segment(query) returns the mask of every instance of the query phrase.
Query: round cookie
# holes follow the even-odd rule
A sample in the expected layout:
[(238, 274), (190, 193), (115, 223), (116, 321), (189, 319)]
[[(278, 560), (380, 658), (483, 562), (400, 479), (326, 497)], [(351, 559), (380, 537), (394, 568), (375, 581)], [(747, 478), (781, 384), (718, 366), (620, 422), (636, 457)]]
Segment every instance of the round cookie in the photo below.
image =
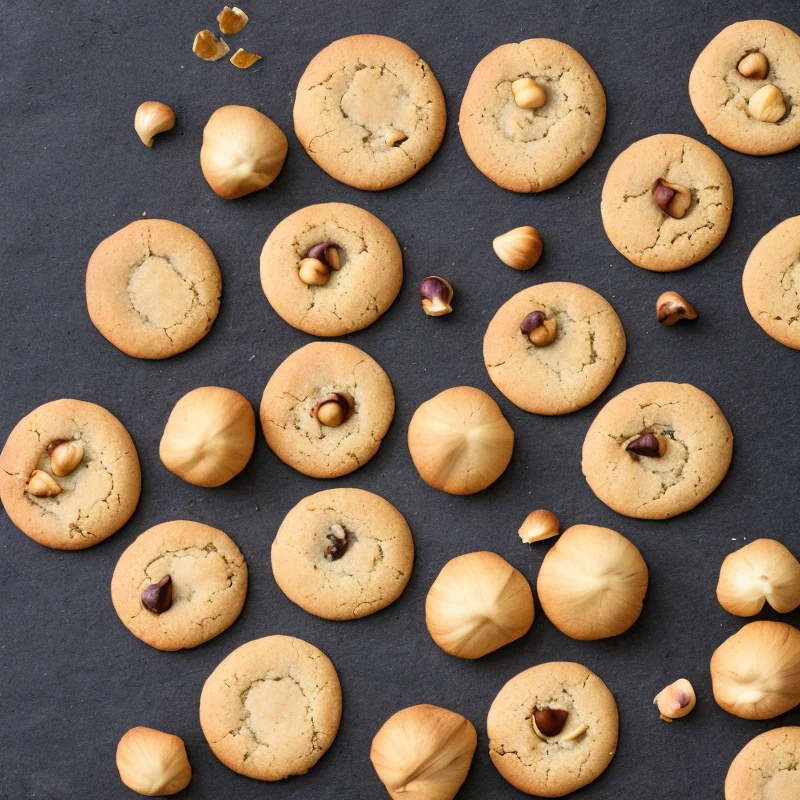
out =
[(795, 216), (780, 223), (761, 238), (751, 253), (745, 266), (742, 281), (745, 301), (753, 318), (772, 338), (793, 349), (800, 349), (800, 247), (800, 216)]
[[(509, 400), (526, 411), (546, 415), (570, 413), (593, 402), (609, 385), (625, 355), (626, 339), (622, 325), (612, 306), (597, 293), (581, 284), (554, 282), (534, 286), (517, 293), (498, 310), (489, 325), (484, 338), (484, 360), (491, 380)], [(541, 311), (558, 322), (556, 340), (545, 346), (535, 346), (519, 328), (523, 320), (534, 311)]]
[[(614, 698), (604, 683), (587, 667), (573, 662), (551, 662), (535, 666), (520, 673), (505, 684), (493, 702), (487, 718), (487, 730), (491, 760), (504, 778), (519, 790), (541, 797), (560, 797), (591, 783), (608, 767), (615, 753), (618, 739), (618, 711)], [(549, 708), (567, 711), (562, 730), (550, 736), (540, 735), (541, 729), (534, 729), (534, 708), (544, 711)]]
[(200, 721), (203, 732), (212, 750), (220, 761), (235, 772), (259, 780), (274, 781), (306, 773), (330, 747), (337, 733), (341, 719), (342, 697), (339, 680), (334, 666), (322, 651), (302, 640), (288, 636), (274, 635), (248, 642), (235, 650), (223, 660), (205, 682), (200, 698)]
[[(466, 152), (478, 169), (501, 187), (518, 192), (538, 192), (554, 187), (571, 177), (592, 155), (601, 137), (606, 117), (606, 100), (602, 85), (587, 61), (571, 47), (558, 41), (539, 38), (500, 46), (483, 58), (473, 72), (463, 98), (459, 118), (459, 129)], [(511, 83), (521, 78), (532, 78), (547, 92), (545, 105), (535, 109), (520, 108), (515, 101)]]
[[(642, 519), (665, 519), (692, 509), (715, 490), (727, 473), (732, 458), (733, 434), (721, 410), (710, 396), (691, 385), (668, 382), (642, 383), (621, 393), (607, 403), (590, 426), (583, 444), (582, 469), (589, 486), (600, 500), (619, 514)], [(625, 448), (644, 433), (653, 434), (667, 445), (661, 457), (634, 454)]]
[[(310, 613), (330, 620), (349, 620), (369, 615), (393, 603), (402, 593), (410, 577), (414, 558), (414, 542), (406, 520), (392, 504), (376, 494), (355, 488), (338, 488), (317, 493), (303, 499), (285, 517), (272, 544), (271, 561), (274, 579), (288, 598)], [(336, 537), (344, 533), (344, 540)]]
[[(402, 285), (403, 271), (402, 252), (391, 230), (376, 217), (359, 207), (342, 203), (326, 203), (306, 207), (292, 214), (277, 225), (265, 243), (261, 256), (261, 283), (269, 303), (284, 320), (294, 327), (317, 336), (339, 336), (365, 328), (383, 314), (393, 303)], [(340, 259), (340, 268), (332, 271), (325, 285), (309, 285), (300, 280), (298, 266), (313, 246), (326, 241), (335, 245)]]
[(767, 731), (755, 737), (739, 752), (730, 765), (725, 782), (725, 800), (786, 800), (800, 796), (800, 771), (796, 768), (800, 757), (800, 726), (786, 726)]
[[(0, 455), (0, 500), (13, 523), (31, 538), (43, 545), (56, 549), (71, 550), (83, 549), (99, 543), (117, 531), (129, 520), (138, 503), (141, 486), (140, 464), (135, 446), (126, 429), (110, 412), (93, 403), (71, 399), (63, 399), (44, 404), (27, 415), (13, 429)], [(68, 475), (55, 475), (48, 449), (65, 442), (81, 456), (80, 461)], [(43, 480), (52, 486), (56, 483), (61, 492), (48, 496), (30, 493), (29, 482), (35, 469), (44, 473)]]
[[(652, 271), (667, 272), (683, 269), (705, 258), (721, 243), (728, 229), (733, 203), (733, 192), (730, 176), (723, 162), (711, 149), (692, 138), (676, 134), (658, 134), (635, 142), (618, 156), (610, 167), (602, 190), (601, 213), (606, 234), (615, 248), (633, 264)], [(652, 188), (658, 179), (687, 188), (691, 191), (691, 204), (681, 219), (674, 218), (661, 209), (653, 198)]]
[[(394, 415), (395, 399), (389, 378), (377, 362), (357, 347), (345, 343), (313, 342), (289, 355), (275, 371), (266, 386), (261, 402), (260, 415), (263, 432), (269, 446), (280, 459), (302, 473), (316, 478), (331, 478), (348, 474), (364, 464), (375, 455)], [(314, 408), (330, 394), (340, 394), (352, 402), (351, 408), (342, 424), (334, 427), (321, 424), (314, 414)]]
[(221, 276), (215, 257), (204, 240), (188, 227), (166, 220), (148, 219), (135, 221), (110, 236), (98, 245), (90, 258), (86, 275), (86, 295), (89, 314), (93, 323), (104, 337), (128, 355), (146, 359), (163, 359), (187, 350), (206, 335), (217, 316), (221, 291)]
[[(238, 618), (244, 604), (248, 582), (248, 570), (243, 555), (230, 537), (220, 530), (197, 522), (177, 520), (156, 525), (143, 533), (124, 551), (116, 565), (111, 582), (111, 596), (114, 607), (121, 621), (136, 637), (155, 648), (170, 651), (196, 647), (222, 633)], [(171, 580), (172, 594), (171, 606), (161, 613), (156, 613), (143, 606), (142, 592), (148, 587), (159, 582), (168, 574)]]
[[(769, 20), (749, 20), (732, 24), (720, 32), (704, 49), (695, 63), (689, 78), (689, 94), (694, 110), (708, 133), (728, 148), (751, 155), (767, 155), (787, 151), (800, 144), (800, 108), (792, 99), (800, 96), (800, 37), (790, 29)], [(751, 96), (762, 87), (769, 84), (776, 86), (782, 93), (788, 112), (776, 123), (760, 121), (749, 114), (748, 105)], [(740, 60), (750, 53), (761, 53), (768, 61), (768, 72), (764, 78), (745, 77), (737, 71)]]
[(306, 151), (320, 167), (337, 180), (360, 189), (377, 191), (405, 182), (430, 161), (442, 141), (446, 123), (445, 101), (440, 87), (429, 66), (406, 44), (385, 36), (366, 34), (352, 36), (335, 41), (314, 57), (299, 80), (294, 106), (294, 131)]

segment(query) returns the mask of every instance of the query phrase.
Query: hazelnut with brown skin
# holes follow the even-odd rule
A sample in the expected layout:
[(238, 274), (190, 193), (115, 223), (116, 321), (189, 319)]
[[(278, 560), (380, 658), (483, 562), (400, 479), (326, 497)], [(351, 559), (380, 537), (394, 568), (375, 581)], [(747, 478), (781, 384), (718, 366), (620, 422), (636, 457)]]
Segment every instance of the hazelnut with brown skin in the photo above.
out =
[(569, 715), (567, 711), (563, 709), (544, 707), (541, 708), (537, 706), (533, 710), (533, 718), (536, 732), (548, 738), (558, 735), (563, 729)]
[(626, 450), (637, 456), (652, 457), (663, 457), (667, 448), (667, 442), (665, 437), (660, 437), (648, 432), (640, 435), (628, 443)]
[(156, 614), (160, 614), (170, 609), (172, 605), (173, 595), (173, 589), (171, 577), (168, 573), (159, 581), (146, 587), (142, 592), (141, 597), (141, 601), (143, 606), (150, 611)]
[(334, 561), (343, 557), (348, 548), (349, 542), (347, 532), (342, 525), (335, 523), (330, 528), (330, 532), (325, 536), (332, 543), (327, 546), (324, 552), (324, 557), (329, 561)]
[(329, 427), (337, 427), (346, 421), (352, 409), (352, 402), (349, 397), (341, 393), (331, 392), (317, 403), (312, 410), (312, 414), (318, 421), (322, 425)]
[(654, 201), (663, 212), (676, 219), (682, 219), (691, 204), (691, 191), (687, 188), (678, 184), (669, 183), (659, 177), (654, 183), (651, 192)]
[(423, 310), (429, 316), (442, 316), (452, 312), (451, 302), (454, 294), (453, 289), (449, 282), (439, 276), (428, 276), (421, 283), (419, 287), (419, 293)]
[(742, 58), (739, 63), (737, 68), (739, 73), (744, 77), (756, 80), (763, 80), (767, 75), (769, 71), (769, 64), (767, 59), (762, 52), (752, 52)]
[(687, 715), (694, 709), (696, 702), (696, 695), (691, 683), (685, 679), (679, 679), (665, 688), (655, 697), (653, 702), (658, 708), (662, 721), (669, 722)]
[(697, 313), (691, 304), (679, 294), (672, 291), (668, 291), (659, 296), (656, 304), (657, 318), (660, 323), (666, 326), (671, 326), (683, 319), (689, 320), (693, 320), (697, 318)]
[(545, 312), (536, 310), (527, 315), (523, 320), (520, 326), (520, 331), (527, 336), (528, 340), (535, 346), (540, 347), (549, 345), (556, 339), (558, 327), (555, 317), (548, 317)]

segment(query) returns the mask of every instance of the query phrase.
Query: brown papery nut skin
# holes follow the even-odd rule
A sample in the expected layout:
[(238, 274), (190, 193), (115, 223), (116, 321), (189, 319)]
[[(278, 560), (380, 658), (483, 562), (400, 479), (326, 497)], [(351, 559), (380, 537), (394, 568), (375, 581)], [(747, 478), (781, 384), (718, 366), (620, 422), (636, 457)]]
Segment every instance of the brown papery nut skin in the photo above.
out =
[(560, 523), (558, 517), (552, 512), (545, 510), (534, 510), (527, 516), (519, 530), (519, 534), (523, 542), (530, 543), (540, 541), (557, 536), (560, 532)]
[(658, 207), (668, 215), (676, 219), (682, 219), (691, 204), (691, 191), (687, 188), (678, 184), (669, 183), (659, 177), (654, 183), (652, 189), (652, 197)]
[(341, 265), (338, 249), (336, 245), (330, 242), (321, 242), (309, 248), (305, 257), (315, 259), (319, 261), (327, 267), (333, 270), (339, 270)]
[(538, 347), (548, 346), (554, 342), (557, 336), (558, 328), (557, 320), (553, 317), (549, 317), (542, 311), (537, 310), (528, 314), (523, 320), (520, 326), (520, 331), (526, 335), (531, 344)]
[(657, 436), (653, 433), (645, 432), (628, 443), (626, 450), (637, 456), (650, 457), (662, 457), (666, 453), (667, 443), (666, 438)]
[(240, 69), (247, 69), (249, 68), (262, 59), (262, 56), (247, 51), (242, 48), (239, 48), (230, 59), (231, 64)]
[(537, 728), (544, 736), (549, 738), (558, 735), (563, 729), (568, 717), (568, 713), (566, 710), (548, 707), (541, 708), (537, 706), (533, 710), (533, 717)]
[(696, 695), (691, 683), (685, 679), (679, 679), (665, 688), (655, 697), (653, 702), (658, 708), (662, 720), (668, 722), (681, 718), (689, 714), (694, 708), (696, 704)]
[(173, 795), (185, 789), (191, 781), (192, 773), (183, 741), (178, 737), (155, 729), (144, 727), (135, 727), (128, 731), (119, 741), (116, 753), (116, 763), (121, 781), (133, 791), (148, 797), (159, 797)]
[(221, 33), (227, 35), (233, 35), (242, 31), (249, 21), (247, 14), (237, 7), (233, 7), (225, 6), (217, 17)]
[(202, 59), (208, 61), (215, 61), (225, 56), (229, 51), (229, 47), (224, 40), (215, 36), (212, 31), (207, 29), (198, 32), (194, 40), (192, 48), (193, 52)]
[(529, 270), (539, 261), (543, 251), (543, 245), (541, 237), (536, 228), (529, 226), (523, 226), (511, 230), (495, 238), (492, 243), (495, 254), (504, 264), (517, 270)]
[(742, 58), (737, 67), (739, 73), (745, 77), (757, 80), (765, 79), (769, 71), (769, 64), (767, 59), (762, 52), (753, 52)]
[(666, 326), (671, 326), (683, 319), (689, 320), (693, 320), (697, 318), (697, 313), (691, 304), (679, 294), (672, 291), (668, 291), (659, 296), (656, 305), (657, 316), (658, 322)]
[(454, 294), (453, 289), (449, 282), (438, 276), (428, 276), (420, 283), (419, 292), (423, 309), (428, 316), (441, 316), (452, 312), (451, 302)]
[(172, 605), (173, 595), (173, 589), (171, 575), (166, 575), (157, 582), (149, 585), (142, 591), (141, 600), (143, 606), (148, 610), (156, 614), (160, 614), (170, 609)]

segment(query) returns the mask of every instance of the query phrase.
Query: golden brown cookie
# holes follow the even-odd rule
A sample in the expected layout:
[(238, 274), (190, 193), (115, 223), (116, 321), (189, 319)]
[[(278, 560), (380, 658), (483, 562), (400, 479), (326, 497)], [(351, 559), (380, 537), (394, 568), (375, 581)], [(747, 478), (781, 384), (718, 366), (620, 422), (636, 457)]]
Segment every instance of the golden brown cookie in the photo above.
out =
[(797, 768), (800, 758), (800, 726), (786, 726), (767, 731), (750, 740), (734, 759), (727, 773), (725, 784), (725, 800), (787, 800), (800, 797), (800, 772)]

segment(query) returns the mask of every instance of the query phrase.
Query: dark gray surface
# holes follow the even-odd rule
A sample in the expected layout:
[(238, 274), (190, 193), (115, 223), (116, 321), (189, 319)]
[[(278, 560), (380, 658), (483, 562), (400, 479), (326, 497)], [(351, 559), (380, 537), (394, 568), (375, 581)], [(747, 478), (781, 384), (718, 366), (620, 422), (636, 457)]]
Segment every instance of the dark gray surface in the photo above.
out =
[[(427, 701), (464, 713), (479, 729), (479, 748), (461, 798), (518, 797), (489, 761), (484, 720), (495, 693), (516, 672), (545, 660), (577, 660), (595, 670), (615, 693), (621, 713), (620, 750), (605, 775), (578, 795), (582, 798), (720, 798), (727, 765), (747, 740), (772, 726), (800, 722), (797, 712), (771, 722), (749, 722), (727, 715), (713, 703), (707, 665), (713, 649), (742, 624), (718, 606), (713, 592), (720, 563), (743, 540), (771, 534), (797, 551), (798, 355), (770, 339), (751, 321), (741, 296), (740, 275), (748, 253), (765, 231), (800, 211), (796, 186), (800, 152), (760, 159), (730, 152), (705, 135), (691, 108), (686, 87), (691, 65), (702, 48), (726, 24), (758, 15), (800, 29), (800, 13), (792, 0), (751, 3), (544, 3), (253, 2), (245, 6), (252, 22), (235, 41), (266, 56), (248, 72), (198, 60), (189, 49), (196, 30), (213, 26), (221, 2), (110, 3), (84, 0), (42, 5), (4, 0), (0, 17), (0, 139), (4, 150), (0, 230), (1, 439), (26, 412), (48, 400), (69, 396), (101, 403), (123, 420), (138, 446), (143, 468), (143, 496), (132, 522), (105, 543), (80, 553), (63, 553), (41, 548), (0, 515), (0, 796), (7, 798), (129, 798), (113, 765), (116, 742), (129, 726), (146, 725), (177, 733), (186, 740), (195, 775), (186, 798), (379, 798), (385, 795), (368, 759), (371, 738), (385, 719), (401, 707)], [(256, 405), (274, 367), (311, 338), (290, 328), (270, 309), (259, 286), (258, 257), (265, 238), (279, 220), (305, 204), (337, 200), (363, 205), (392, 227), (404, 250), (406, 281), (398, 301), (375, 326), (347, 338), (382, 363), (396, 387), (397, 415), (378, 456), (353, 475), (324, 483), (303, 476), (276, 460), (260, 436), (252, 462), (241, 476), (216, 491), (192, 487), (166, 471), (157, 459), (160, 435), (173, 402), (197, 385), (216, 384), (240, 390)], [(424, 624), (424, 597), (439, 568), (452, 556), (479, 549), (494, 549), (534, 580), (548, 545), (522, 546), (515, 531), (532, 507), (552, 508), (566, 525), (581, 522), (612, 526), (639, 546), (650, 568), (650, 589), (641, 619), (625, 636), (584, 644), (561, 635), (540, 612), (526, 638), (473, 664), (446, 656), (430, 640)], [(406, 40), (428, 61), (447, 95), (449, 128), (439, 154), (418, 176), (397, 189), (371, 195), (340, 185), (312, 164), (291, 132), (293, 90), (309, 58), (336, 37), (374, 31)], [(532, 36), (554, 37), (575, 46), (595, 68), (608, 94), (609, 116), (598, 151), (571, 181), (538, 196), (511, 195), (482, 176), (466, 157), (456, 127), (460, 99), (474, 65), (496, 45)], [(580, 474), (580, 449), (586, 429), (605, 401), (630, 385), (649, 380), (688, 381), (712, 393), (733, 426), (737, 449), (731, 471), (719, 490), (696, 510), (667, 522), (640, 522), (617, 516), (595, 498)], [(204, 680), (224, 655), (250, 639), (273, 633), (298, 635), (324, 649), (340, 672), (344, 693), (342, 728), (331, 750), (308, 775), (269, 786), (237, 776), (215, 760), (198, 727), (198, 699)], [(84, 268), (95, 245), (144, 212), (188, 224), (208, 241), (222, 268), (224, 291), (220, 315), (209, 336), (191, 351), (160, 363), (130, 359), (105, 341), (91, 324), (84, 305)], [(290, 603), (275, 585), (269, 565), (270, 542), (284, 514), (306, 494), (333, 486), (356, 486), (382, 493), (406, 515), (418, 543), (415, 570), (405, 595), (389, 609), (359, 622), (336, 624), (312, 617)], [(584, 282), (613, 302), (628, 334), (628, 355), (609, 391), (591, 407), (565, 417), (541, 418), (517, 410), (493, 389), (480, 357), (483, 332), (494, 311), (517, 290), (548, 279)], [(658, 132), (678, 132), (699, 138), (720, 154), (733, 175), (736, 207), (730, 233), (716, 252), (699, 265), (669, 277), (637, 269), (616, 253), (602, 231), (598, 197), (612, 159), (634, 140)], [(140, 531), (175, 517), (197, 520), (227, 530), (247, 556), (251, 584), (243, 615), (226, 633), (194, 651), (163, 654), (136, 640), (119, 622), (110, 603), (109, 582), (116, 560)], [(490, 489), (467, 499), (429, 490), (413, 469), (404, 439), (410, 416), (423, 399), (458, 383), (481, 387), (497, 399), (518, 436), (509, 471)], [(202, 127), (214, 108), (231, 103), (251, 104), (277, 121), (291, 141), (285, 169), (270, 189), (231, 203), (215, 197), (202, 178), (198, 158)], [(495, 260), (491, 237), (522, 223), (540, 228), (546, 252), (533, 273), (515, 273)], [(700, 700), (689, 719), (662, 724), (650, 701), (663, 684), (682, 676), (693, 680)], [(179, 122), (148, 151), (132, 131), (133, 111), (146, 98), (173, 105)], [(419, 309), (415, 285), (430, 272), (447, 276), (457, 288), (454, 314), (430, 320)], [(686, 294), (701, 315), (696, 323), (663, 330), (654, 320), (654, 299), (667, 288)]]

